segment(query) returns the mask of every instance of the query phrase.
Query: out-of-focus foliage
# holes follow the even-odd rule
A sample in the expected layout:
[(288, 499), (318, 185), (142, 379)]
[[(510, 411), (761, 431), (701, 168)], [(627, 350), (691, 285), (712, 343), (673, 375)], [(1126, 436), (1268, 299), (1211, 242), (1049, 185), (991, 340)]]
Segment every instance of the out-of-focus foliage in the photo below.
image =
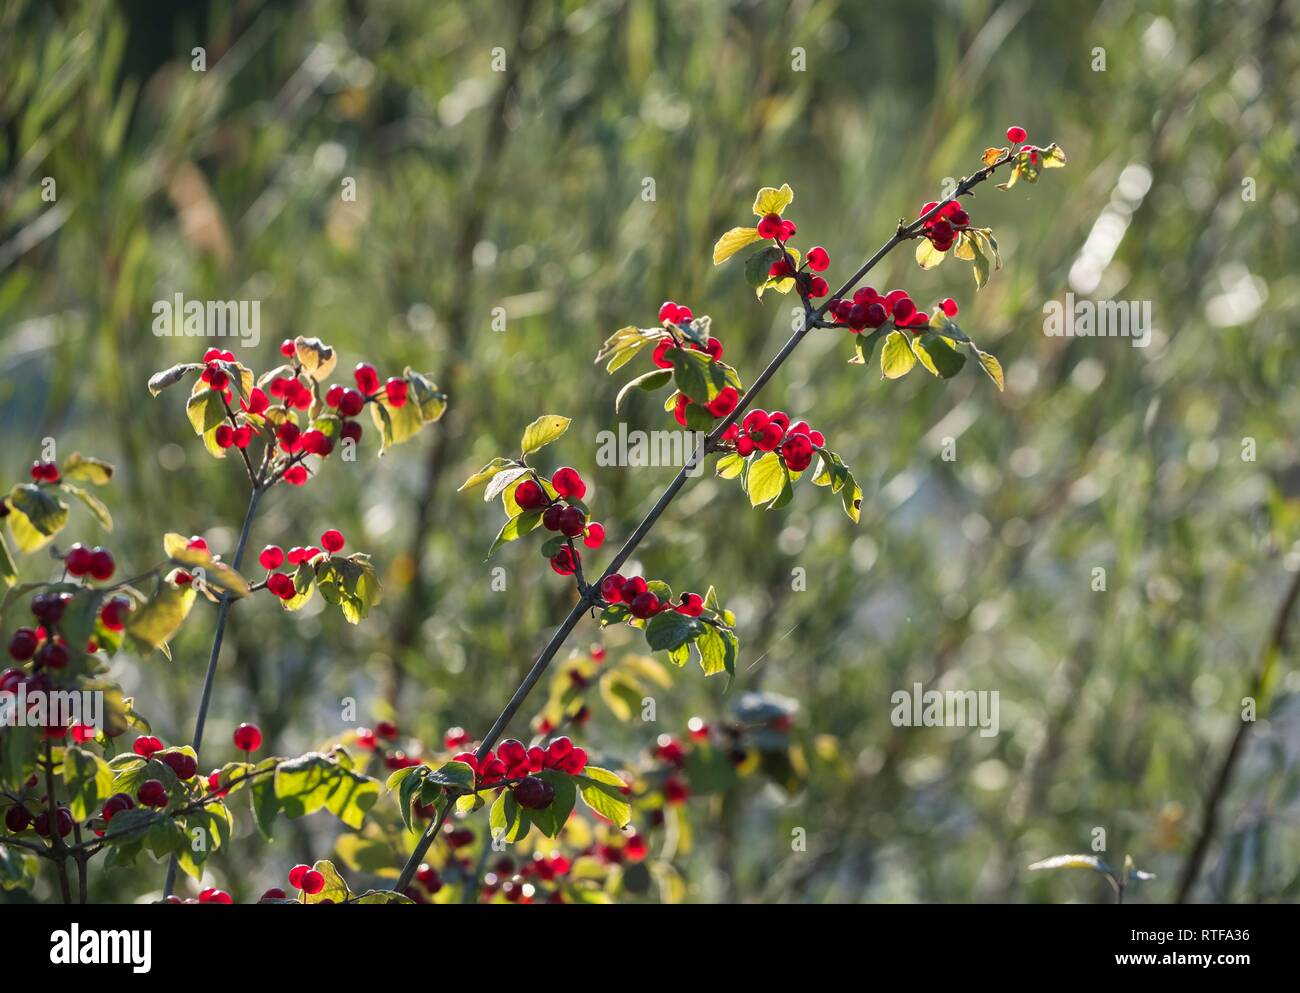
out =
[[(585, 744), (613, 767), (696, 713), (712, 721), (757, 687), (800, 701), (792, 730), (807, 762), (793, 794), (742, 786), (698, 810), (690, 850), (676, 853), (687, 900), (1096, 900), (1110, 895), (1082, 874), (1025, 873), (1026, 865), (1059, 852), (1090, 851), (1116, 864), (1127, 851), (1155, 875), (1131, 899), (1168, 900), (1300, 546), (1296, 159), (1300, 42), (1294, 2), (1111, 3), (591, 2), (16, 3), (0, 13), (0, 462), (5, 486), (22, 478), (43, 437), (117, 463), (110, 503), (118, 561), (148, 562), (161, 532), (198, 533), (229, 555), (247, 496), (237, 463), (204, 457), (171, 396), (152, 402), (144, 386), (153, 370), (198, 358), (208, 342), (151, 333), (155, 300), (260, 300), (261, 341), (247, 358), (269, 368), (283, 336), (322, 336), (349, 362), (430, 370), (451, 398), (442, 426), (388, 456), (338, 465), (320, 485), (269, 499), (251, 541), (299, 544), (334, 526), (374, 554), (387, 597), (357, 629), (316, 602), (291, 619), (266, 597), (238, 606), (226, 639), (207, 737), (222, 742), (242, 719), (261, 723), (271, 752), (294, 753), (338, 734), (355, 699), (361, 723), (388, 716), (430, 740), (455, 723), (482, 734), (570, 603), (570, 586), (519, 545), (483, 563), (496, 509), (455, 488), (546, 409), (575, 419), (547, 457), (583, 470), (591, 506), (617, 548), (675, 470), (595, 467), (598, 430), (616, 427), (613, 381), (590, 358), (614, 328), (649, 324), (666, 297), (708, 314), (747, 383), (790, 333), (792, 299), (755, 300), (738, 267), (713, 268), (709, 251), (760, 185), (789, 181), (802, 244), (829, 248), (833, 286), (1015, 123), (1068, 149), (1071, 167), (1005, 193), (982, 186), (970, 210), (998, 234), (1004, 267), (977, 296), (966, 265), (921, 271), (905, 249), (881, 266), (875, 286), (905, 286), (920, 303), (954, 296), (970, 333), (1004, 361), (1005, 394), (976, 375), (885, 384), (830, 330), (814, 333), (774, 379), (764, 403), (812, 420), (852, 467), (865, 493), (859, 526), (809, 490), (780, 512), (752, 512), (739, 488), (707, 475), (689, 484), (637, 558), (679, 588), (724, 590), (744, 646), (732, 690), (687, 670), (656, 694), (658, 724), (593, 718)], [(1230, 792), (1196, 899), (1293, 900), (1300, 893), (1299, 780), (1295, 657), (1285, 655)], [(164, 739), (184, 743), (193, 719), (212, 623), (201, 604), (165, 663), (160, 656), (118, 661), (116, 673)], [(213, 860), (228, 889), (249, 900), (295, 863), (329, 855), (337, 825), (300, 822), (270, 848), (251, 831)], [(1151, 302), (1152, 340), (1046, 337), (1042, 306), (1066, 293)], [(999, 692), (1000, 733), (892, 726), (890, 695), (913, 687)], [(638, 393), (623, 408), (629, 429), (671, 427), (656, 397)], [(97, 874), (93, 900), (135, 896), (139, 881)], [(631, 631), (609, 630), (610, 660), (639, 649)], [(40, 556), (25, 561), (23, 578), (48, 578)]]

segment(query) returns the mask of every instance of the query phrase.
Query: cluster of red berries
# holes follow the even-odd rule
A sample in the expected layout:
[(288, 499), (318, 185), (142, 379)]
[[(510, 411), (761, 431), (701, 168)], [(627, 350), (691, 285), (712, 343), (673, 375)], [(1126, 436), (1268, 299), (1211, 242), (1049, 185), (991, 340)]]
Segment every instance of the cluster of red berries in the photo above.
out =
[[(668, 356), (669, 351), (683, 347), (696, 351), (707, 353), (712, 361), (721, 360), (724, 345), (715, 337), (709, 337), (705, 345), (693, 341), (681, 342), (670, 332), (660, 340), (652, 354), (652, 361), (658, 368), (669, 369), (674, 367)], [(734, 410), (739, 400), (739, 392), (729, 385), (722, 388), (716, 396), (705, 406), (712, 418), (718, 419), (726, 416)], [(665, 324), (684, 324), (692, 320), (693, 315), (690, 307), (665, 300), (659, 311), (659, 320)], [(678, 393), (674, 415), (679, 424), (686, 426), (685, 409), (693, 403), (684, 393)]]
[(279, 545), (266, 545), (259, 554), (259, 562), (269, 573), (265, 581), (265, 588), (282, 600), (292, 599), (297, 593), (292, 574), (274, 571), (286, 562), (295, 567), (323, 555), (336, 553), (345, 546), (345, 538), (338, 529), (329, 529), (321, 534), (321, 546), (292, 547), (287, 554)]
[[(874, 287), (864, 286), (856, 290), (852, 299), (833, 299), (828, 306), (828, 312), (836, 323), (844, 324), (855, 334), (867, 328), (878, 329), (892, 318), (896, 327), (909, 329), (919, 335), (929, 324), (930, 318), (925, 312), (918, 310), (914, 302), (904, 289), (895, 289), (882, 296)], [(958, 311), (957, 303), (949, 298), (942, 301), (941, 308), (948, 317), (955, 317)]]
[(624, 577), (616, 572), (602, 581), (600, 593), (609, 604), (626, 603), (632, 616), (645, 620), (663, 611), (673, 610), (686, 616), (697, 617), (703, 613), (703, 599), (699, 594), (688, 592), (681, 593), (677, 603), (664, 599), (648, 589), (647, 581), (641, 577)]
[[(555, 471), (549, 483), (558, 495), (553, 500), (537, 479), (524, 479), (514, 490), (514, 501), (525, 511), (543, 511), (542, 524), (548, 530), (559, 533), (568, 538), (582, 537), (584, 546), (598, 549), (603, 543), (606, 531), (601, 523), (591, 521), (580, 503), (586, 492), (586, 485), (577, 471), (570, 467), (561, 467)], [(572, 575), (580, 564), (580, 557), (573, 547), (565, 546), (549, 559), (552, 569), (560, 575)]]
[(87, 575), (98, 581), (105, 581), (111, 578), (115, 570), (115, 561), (110, 551), (100, 546), (88, 548), (79, 542), (70, 547), (64, 559), (64, 567), (71, 576), (80, 577)]
[[(34, 816), (20, 803), (6, 810), (5, 825), (12, 833), (19, 833), (32, 825), (37, 834), (47, 838), (51, 837), (51, 819), (48, 809), (42, 809)], [(56, 811), (53, 823), (54, 829), (60, 837), (65, 837), (72, 831), (74, 823), (70, 810), (63, 806), (59, 806)], [(48, 797), (42, 797), (41, 801), (44, 806), (48, 803)]]
[(822, 432), (811, 429), (807, 422), (801, 421), (791, 425), (789, 417), (784, 411), (767, 412), (761, 409), (750, 410), (739, 424), (732, 424), (722, 436), (722, 440), (734, 444), (736, 453), (745, 458), (755, 451), (771, 452), (779, 449), (787, 467), (792, 471), (803, 471), (810, 466), (814, 452), (826, 444)]
[(43, 461), (39, 460), (33, 462), (30, 471), (31, 478), (38, 483), (57, 484), (62, 478), (57, 463), (53, 461)]
[(830, 265), (829, 253), (823, 246), (816, 246), (810, 249), (802, 264), (796, 268), (790, 255), (784, 251), (786, 242), (796, 233), (797, 227), (793, 221), (786, 219), (775, 213), (770, 213), (759, 219), (756, 232), (764, 239), (773, 239), (782, 250), (781, 257), (770, 264), (768, 276), (775, 279), (798, 278), (803, 294), (810, 298), (821, 298), (829, 292), (828, 284), (822, 276), (811, 274), (824, 272)]
[(298, 864), (291, 869), (288, 875), (290, 885), (310, 895), (314, 895), (322, 891), (326, 883), (323, 874), (308, 865)]
[[(398, 408), (404, 406), (408, 399), (409, 385), (405, 378), (391, 377), (381, 386), (378, 373), (374, 366), (364, 362), (357, 364), (354, 370), (355, 389), (334, 383), (326, 391), (325, 403), (345, 418), (357, 417), (367, 402), (377, 401), (381, 391), (391, 407)], [(360, 425), (356, 425), (356, 438), (360, 437)]]
[[(8, 650), (13, 659), (20, 662), (32, 660), (34, 669), (48, 668), (54, 670), (62, 669), (67, 665), (70, 656), (66, 640), (55, 630), (73, 596), (67, 592), (37, 594), (31, 601), (31, 611), (39, 623), (35, 628), (19, 627), (11, 637)], [(6, 674), (17, 672), (20, 678), (23, 674), (18, 670), (10, 670)], [(94, 650), (92, 641), (87, 650)]]
[(538, 746), (527, 747), (518, 739), (506, 739), (499, 744), (496, 750), (489, 750), (480, 762), (474, 751), (464, 751), (453, 756), (453, 761), (462, 762), (473, 768), (478, 786), (490, 786), (514, 779), (515, 796), (520, 805), (532, 809), (542, 809), (549, 806), (554, 796), (554, 788), (548, 783), (532, 774), (550, 769), (573, 775), (580, 774), (587, 764), (587, 755), (584, 749), (577, 747), (566, 735), (551, 739), (545, 748)]
[[(945, 252), (951, 249), (959, 234), (970, 225), (970, 215), (957, 201), (951, 201), (924, 222), (924, 237), (928, 238), (936, 251)], [(924, 203), (917, 217), (923, 216), (938, 207), (938, 202)]]

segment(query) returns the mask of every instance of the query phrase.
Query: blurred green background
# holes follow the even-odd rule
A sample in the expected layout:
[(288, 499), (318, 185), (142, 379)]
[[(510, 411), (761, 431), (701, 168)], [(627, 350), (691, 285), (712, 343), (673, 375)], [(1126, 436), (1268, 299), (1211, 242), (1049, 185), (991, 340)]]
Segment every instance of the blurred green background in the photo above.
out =
[[(333, 464), (307, 489), (272, 494), (251, 543), (305, 544), (333, 525), (379, 562), (387, 598), (359, 628), (315, 605), (288, 618), (265, 596), (233, 612), (207, 735), (222, 744), (241, 719), (262, 724), (271, 754), (304, 750), (338, 732), (343, 699), (433, 741), (451, 724), (483, 732), (572, 601), (527, 540), (483, 562), (501, 511), (455, 488), (544, 411), (575, 418), (542, 466), (577, 465), (611, 541), (590, 559), (600, 568), (675, 471), (595, 467), (596, 432), (616, 426), (613, 397), (638, 364), (611, 378), (591, 361), (603, 337), (624, 324), (649, 325), (666, 297), (710, 314), (730, 360), (749, 382), (790, 333), (790, 299), (755, 300), (738, 263), (714, 269), (709, 249), (723, 229), (747, 222), (754, 189), (790, 182), (800, 247), (827, 246), (833, 286), (1015, 123), (1068, 151), (1069, 167), (1004, 194), (982, 185), (970, 211), (997, 233), (1005, 266), (978, 295), (965, 262), (922, 273), (904, 248), (879, 267), (874, 286), (905, 286), (920, 304), (954, 296), (965, 328), (1007, 368), (1003, 395), (974, 368), (945, 384), (918, 372), (895, 384), (853, 364), (839, 332), (815, 332), (774, 379), (762, 403), (810, 420), (854, 469), (866, 495), (858, 527), (826, 492), (802, 486), (784, 512), (752, 512), (738, 486), (706, 476), (690, 484), (634, 560), (680, 589), (714, 585), (738, 616), (743, 651), (734, 688), (685, 669), (658, 701), (659, 725), (620, 724), (601, 710), (582, 734), (593, 750), (631, 761), (656, 733), (727, 712), (742, 692), (760, 688), (799, 700), (794, 734), (815, 762), (793, 795), (752, 781), (725, 799), (698, 800), (693, 850), (676, 858), (692, 900), (1089, 901), (1110, 898), (1096, 876), (1024, 872), (1030, 861), (1089, 848), (1099, 826), (1113, 862), (1128, 852), (1157, 876), (1128, 899), (1170, 901), (1282, 596), (1300, 563), (1296, 234), (1300, 42), (1294, 2), (681, 2), (5, 3), (0, 27), (0, 479), (20, 481), (42, 438), (115, 461), (120, 473), (104, 494), (118, 525), (107, 539), (83, 513), (68, 534), (110, 544), (124, 563), (155, 562), (163, 530), (202, 534), (229, 556), (247, 495), (237, 462), (208, 459), (172, 393), (151, 399), (144, 384), (154, 370), (196, 358), (207, 342), (151, 335), (154, 300), (260, 299), (262, 343), (242, 360), (269, 369), (282, 336), (320, 335), (352, 363), (428, 371), (451, 396), (445, 420), (379, 460), (370, 436), (358, 462)], [(1300, 679), (1286, 654), (1226, 795), (1195, 900), (1291, 901), (1300, 893)], [(175, 659), (118, 657), (113, 670), (165, 741), (188, 741), (214, 615), (201, 603), (175, 646)], [(914, 684), (1000, 692), (1000, 734), (891, 726), (889, 695)], [(236, 898), (251, 899), (294, 862), (327, 855), (336, 826), (307, 819), (267, 846), (252, 834), (215, 863)], [(1153, 343), (1044, 336), (1042, 306), (1066, 293), (1152, 302)], [(142, 890), (134, 874), (92, 872), (92, 899), (132, 899)], [(629, 428), (670, 428), (657, 396), (637, 395), (625, 412)], [(621, 631), (606, 638), (612, 658), (635, 644)], [(793, 828), (807, 829), (808, 852), (790, 852)], [(490, 567), (505, 567), (507, 591), (492, 592)], [(23, 578), (44, 578), (48, 562), (30, 559)], [(207, 71), (191, 70), (193, 47), (206, 48)], [(588, 621), (572, 643), (600, 639)]]

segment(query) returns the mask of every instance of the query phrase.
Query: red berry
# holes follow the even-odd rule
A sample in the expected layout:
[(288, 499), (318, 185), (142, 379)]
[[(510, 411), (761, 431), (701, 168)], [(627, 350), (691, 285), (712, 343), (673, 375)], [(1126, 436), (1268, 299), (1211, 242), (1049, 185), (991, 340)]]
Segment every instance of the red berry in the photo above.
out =
[(878, 328), (882, 326), (888, 318), (885, 308), (879, 302), (868, 305), (865, 309), (865, 315), (864, 326), (874, 328)]
[(161, 751), (164, 746), (159, 738), (152, 736), (138, 736), (133, 743), (133, 751), (138, 755), (147, 759), (151, 758), (156, 752)]
[(325, 883), (325, 879), (322, 873), (314, 869), (309, 869), (302, 875), (301, 882), (301, 888), (306, 894), (313, 895), (320, 893), (324, 889)]
[(316, 429), (312, 429), (303, 433), (300, 438), (300, 447), (307, 453), (324, 457), (332, 452), (334, 445), (333, 441), (321, 431)]
[(825, 279), (820, 276), (815, 276), (808, 282), (808, 289), (807, 293), (810, 298), (816, 299), (827, 295), (829, 291), (829, 287)]
[(708, 404), (706, 409), (716, 418), (722, 418), (731, 413), (737, 406), (739, 398), (739, 392), (732, 386), (728, 385), (722, 388), (718, 393)]
[(546, 749), (546, 757), (548, 761), (553, 764), (563, 758), (571, 752), (574, 746), (572, 740), (567, 736), (558, 736), (550, 741)]
[(399, 733), (396, 725), (392, 722), (384, 720), (377, 722), (374, 729), (377, 736), (389, 740), (395, 740)]
[(790, 259), (783, 257), (770, 264), (769, 272), (769, 276), (773, 278), (786, 278), (794, 275), (795, 269)]
[(1012, 126), (1007, 129), (1006, 135), (1007, 140), (1013, 144), (1023, 142), (1027, 136), (1027, 132), (1023, 127), (1017, 126)]
[(657, 344), (652, 355), (652, 361), (657, 367), (668, 369), (673, 368), (673, 363), (666, 357), (669, 350), (677, 347), (676, 343), (670, 336), (666, 336)]
[(194, 777), (197, 772), (197, 763), (194, 757), (182, 752), (168, 752), (160, 756), (160, 760), (170, 767), (180, 780), (186, 781)]
[(688, 616), (696, 617), (701, 615), (703, 611), (703, 599), (700, 595), (693, 593), (683, 593), (681, 596), (681, 604), (675, 608), (676, 612)]
[(642, 619), (648, 618), (659, 611), (659, 599), (655, 594), (647, 591), (639, 594), (630, 601), (630, 610), (633, 616)]
[(447, 729), (444, 735), (444, 746), (449, 749), (456, 747), (468, 741), (470, 736), (464, 728), (457, 726)]
[(137, 792), (137, 800), (142, 806), (151, 807), (162, 807), (167, 805), (167, 789), (160, 780), (150, 779), (141, 784)]
[(367, 363), (358, 363), (354, 370), (354, 378), (358, 388), (363, 394), (369, 395), (375, 393), (379, 387), (379, 378), (375, 367)]
[(583, 540), (585, 546), (591, 548), (599, 548), (603, 544), (605, 536), (605, 528), (599, 523), (594, 522), (587, 525)]
[(757, 226), (757, 232), (763, 238), (768, 239), (775, 238), (781, 233), (782, 220), (780, 215), (775, 213), (769, 213), (760, 219)]
[(581, 773), (587, 764), (587, 756), (585, 750), (575, 746), (569, 753), (559, 760), (558, 767), (561, 771), (574, 775)]
[(646, 592), (647, 588), (647, 584), (643, 577), (632, 577), (625, 580), (622, 589), (622, 597), (623, 601), (629, 603), (639, 594)]
[(797, 232), (797, 228), (794, 222), (789, 220), (783, 220), (781, 224), (781, 228), (777, 237), (781, 242), (785, 242)]
[(348, 421), (344, 423), (341, 433), (341, 437), (355, 442), (359, 441), (363, 434), (363, 430), (361, 424), (355, 421)]
[(522, 742), (516, 739), (506, 739), (500, 743), (497, 749), (498, 757), (509, 766), (515, 766), (527, 759), (527, 749)]
[(554, 473), (551, 482), (553, 487), (561, 497), (576, 499), (582, 499), (586, 491), (586, 486), (577, 471), (569, 467), (562, 467)]
[(903, 297), (894, 303), (892, 313), (896, 321), (906, 321), (917, 311), (914, 303), (909, 297)]
[(338, 409), (344, 417), (353, 417), (361, 411), (365, 403), (365, 397), (355, 389), (347, 389), (343, 393), (339, 401)]
[(91, 550), (78, 542), (73, 544), (69, 549), (64, 559), (65, 568), (70, 575), (78, 577), (90, 573), (92, 554)]
[(283, 479), (286, 483), (296, 486), (301, 486), (305, 484), (308, 477), (307, 471), (302, 465), (294, 465), (284, 472)]
[(941, 302), (940, 306), (943, 313), (950, 318), (955, 317), (958, 313), (958, 306), (952, 298), (946, 298)]
[(389, 405), (395, 408), (401, 407), (407, 402), (409, 385), (405, 379), (393, 377), (386, 381), (385, 392)]
[(552, 569), (559, 575), (571, 575), (576, 572), (580, 559), (575, 551), (566, 546), (561, 548), (549, 561)]
[(296, 347), (293, 339), (284, 339), (281, 344), (279, 349), (281, 354), (286, 357), (291, 358), (295, 356), (296, 352)]
[(807, 256), (808, 267), (815, 272), (823, 272), (828, 268), (830, 261), (829, 256), (825, 248), (817, 246), (809, 250)]
[(525, 479), (515, 488), (514, 495), (515, 502), (524, 510), (538, 510), (547, 505), (549, 500), (543, 489), (535, 480)]
[(658, 312), (658, 318), (661, 323), (677, 323), (679, 308), (675, 302), (671, 301), (665, 301), (661, 306)]
[(15, 631), (10, 641), (8, 650), (11, 657), (17, 661), (26, 661), (34, 655), (39, 640), (35, 631), (30, 628), (22, 627)]
[(256, 750), (261, 746), (263, 738), (260, 728), (254, 724), (248, 723), (241, 723), (235, 730), (233, 734), (233, 743), (238, 750), (248, 752)]
[(337, 552), (343, 548), (345, 543), (345, 539), (341, 532), (335, 529), (331, 529), (324, 532), (321, 536), (321, 544), (329, 553)]
[(16, 805), (6, 810), (5, 823), (9, 831), (16, 833), (24, 831), (31, 822), (32, 816), (23, 805)]
[(554, 787), (544, 780), (533, 776), (527, 776), (514, 786), (514, 795), (517, 803), (526, 809), (541, 810), (549, 807), (554, 799), (555, 793)]
[(259, 556), (259, 562), (266, 570), (273, 570), (278, 568), (283, 564), (285, 556), (283, 551), (278, 545), (268, 545), (264, 547)]
[(261, 902), (272, 900), (282, 900), (287, 898), (284, 890), (277, 887), (273, 887), (266, 890), (260, 899)]
[(273, 594), (283, 600), (292, 599), (296, 594), (296, 589), (292, 577), (285, 573), (272, 573), (266, 579), (266, 588)]
[(568, 537), (576, 537), (584, 532), (586, 524), (586, 515), (576, 507), (568, 506), (562, 509), (559, 516), (559, 530)]
[(312, 867), (305, 864), (298, 864), (289, 870), (288, 879), (290, 885), (296, 889), (302, 889), (303, 876), (308, 872), (312, 871)]
[(112, 577), (115, 570), (115, 565), (113, 557), (107, 549), (96, 547), (92, 552), (89, 571), (91, 576), (98, 581), (105, 581)]
[(228, 449), (234, 445), (234, 430), (229, 424), (223, 424), (217, 427), (214, 437), (216, 444), (223, 449)]
[(620, 574), (614, 574), (602, 580), (601, 587), (601, 594), (609, 603), (616, 603), (620, 602), (623, 588), (626, 581)]

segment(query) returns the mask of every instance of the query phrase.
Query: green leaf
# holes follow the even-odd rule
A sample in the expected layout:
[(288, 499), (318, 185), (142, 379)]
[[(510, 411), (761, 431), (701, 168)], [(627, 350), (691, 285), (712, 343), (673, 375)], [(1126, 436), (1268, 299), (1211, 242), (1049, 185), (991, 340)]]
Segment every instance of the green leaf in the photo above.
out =
[(196, 592), (191, 584), (179, 587), (165, 581), (160, 583), (152, 599), (131, 613), (126, 625), (126, 633), (143, 645), (151, 649), (159, 649), (174, 636), (185, 620), (195, 600)]
[(319, 904), (326, 900), (332, 901), (335, 905), (344, 903), (352, 898), (351, 890), (341, 876), (332, 862), (328, 860), (317, 860), (312, 867), (324, 877), (324, 888), (315, 894), (308, 894), (303, 890), (303, 901), (308, 904)]
[(622, 402), (628, 393), (637, 388), (646, 391), (653, 391), (667, 384), (672, 378), (672, 370), (666, 369), (656, 369), (639, 376), (630, 381), (621, 388), (616, 398), (615, 408), (616, 412), (620, 409)]
[(967, 358), (951, 346), (947, 339), (937, 334), (928, 332), (914, 341), (919, 358), (931, 373), (945, 379), (952, 378), (961, 370)]
[(738, 647), (734, 634), (720, 630), (712, 625), (705, 625), (703, 631), (694, 643), (700, 655), (700, 664), (706, 676), (710, 676), (720, 672), (734, 673), (736, 656)]
[(726, 479), (734, 478), (742, 473), (745, 463), (745, 458), (737, 453), (733, 452), (720, 457), (716, 466), (716, 474), (720, 477)]
[(845, 512), (854, 523), (858, 523), (860, 519), (860, 510), (862, 498), (862, 490), (850, 472), (849, 472), (846, 483), (840, 492), (843, 507)]
[[(323, 597), (329, 602), (339, 606), (346, 620), (353, 624), (359, 623), (382, 598), (382, 591), (372, 561), (368, 555), (363, 553), (355, 553), (349, 556), (332, 555), (315, 559), (313, 568), (315, 581)], [(295, 586), (298, 587), (298, 577), (295, 575)]]
[(578, 792), (584, 803), (592, 810), (614, 823), (616, 827), (623, 828), (631, 819), (631, 806), (623, 794), (626, 784), (613, 772), (599, 767), (587, 766), (582, 775), (576, 776)]
[(889, 333), (881, 353), (881, 367), (883, 379), (897, 379), (907, 374), (916, 363), (916, 357), (912, 350), (904, 332), (895, 330)]
[(488, 553), (488, 558), (503, 544), (517, 539), (530, 532), (540, 525), (543, 512), (536, 510), (524, 511), (507, 521), (496, 537)]
[(221, 392), (205, 388), (191, 395), (187, 402), (186, 412), (195, 433), (201, 436), (221, 425), (226, 419), (226, 411)]
[(786, 475), (785, 468), (776, 452), (768, 452), (751, 463), (747, 478), (747, 484), (751, 506), (756, 507), (772, 501), (779, 497), (786, 483)]
[(64, 482), (60, 487), (63, 491), (80, 500), (96, 518), (105, 531), (111, 532), (113, 528), (112, 517), (105, 504), (88, 491), (69, 483)]
[(51, 537), (58, 533), (66, 524), (69, 512), (67, 506), (47, 489), (32, 483), (16, 484), (9, 493), (8, 500), (12, 515), (13, 509), (21, 512), (33, 528), (43, 536)]
[(8, 545), (2, 533), (0, 533), (0, 579), (7, 585), (12, 587), (16, 583), (17, 577), (17, 566), (9, 550)]
[(677, 389), (697, 404), (705, 405), (715, 397), (725, 382), (720, 370), (716, 370), (712, 359), (707, 353), (691, 348), (680, 347), (669, 350), (666, 357), (673, 363), (673, 376)]
[(444, 786), (466, 791), (473, 790), (475, 782), (475, 775), (472, 767), (465, 762), (449, 761), (438, 768), (429, 772), (427, 776), (428, 780)]
[(712, 255), (714, 265), (720, 264), (728, 259), (737, 252), (751, 244), (763, 240), (755, 227), (736, 227), (729, 230), (721, 236), (715, 244)]
[(111, 795), (114, 778), (113, 771), (105, 760), (85, 749), (70, 745), (64, 749), (62, 768), (64, 782), (67, 786), (70, 797), (69, 806), (75, 820), (83, 821), (98, 811), (99, 806)]
[(513, 843), (526, 836), (531, 825), (530, 811), (520, 807), (516, 801), (512, 789), (503, 789), (493, 803), (489, 813), (489, 828), (493, 838)]
[(61, 468), (63, 481), (88, 482), (94, 485), (105, 485), (110, 481), (114, 471), (114, 466), (106, 461), (82, 455), (78, 452), (74, 452), (65, 459)]
[(566, 432), (571, 422), (570, 418), (559, 415), (547, 414), (536, 419), (526, 427), (521, 440), (521, 449), (524, 455), (530, 454), (555, 441)]
[(459, 487), (458, 492), (473, 488), (489, 481), (498, 473), (513, 465), (513, 461), (498, 456), (477, 472), (472, 475)]
[(276, 770), (274, 778), (275, 795), (288, 816), (300, 816), (312, 813), (324, 807), (350, 827), (360, 828), (368, 811), (379, 798), (380, 786), (377, 781), (346, 768), (335, 757), (319, 752), (312, 752), (280, 764)]
[(770, 245), (752, 254), (747, 258), (745, 266), (745, 277), (750, 286), (756, 290), (765, 286), (769, 279), (769, 275), (772, 264), (782, 257), (782, 250), (774, 245)]
[(367, 891), (352, 901), (353, 905), (402, 904), (414, 904), (415, 902), (412, 898), (392, 890), (372, 889)]
[(674, 650), (696, 638), (704, 625), (698, 619), (684, 615), (670, 609), (654, 615), (648, 622), (645, 629), (646, 641), (653, 650)]
[(489, 502), (499, 496), (511, 483), (532, 472), (527, 466), (513, 466), (501, 470), (491, 479), (484, 493), (484, 501)]
[(994, 355), (980, 350), (972, 344), (982, 367), (996, 385), (1000, 392), (1004, 390), (1005, 386), (1003, 370), (999, 361)]
[(576, 804), (577, 794), (577, 785), (572, 776), (552, 769), (538, 773), (538, 777), (551, 784), (555, 792), (553, 801), (546, 809), (528, 811), (529, 818), (546, 837), (555, 838), (563, 828)]

